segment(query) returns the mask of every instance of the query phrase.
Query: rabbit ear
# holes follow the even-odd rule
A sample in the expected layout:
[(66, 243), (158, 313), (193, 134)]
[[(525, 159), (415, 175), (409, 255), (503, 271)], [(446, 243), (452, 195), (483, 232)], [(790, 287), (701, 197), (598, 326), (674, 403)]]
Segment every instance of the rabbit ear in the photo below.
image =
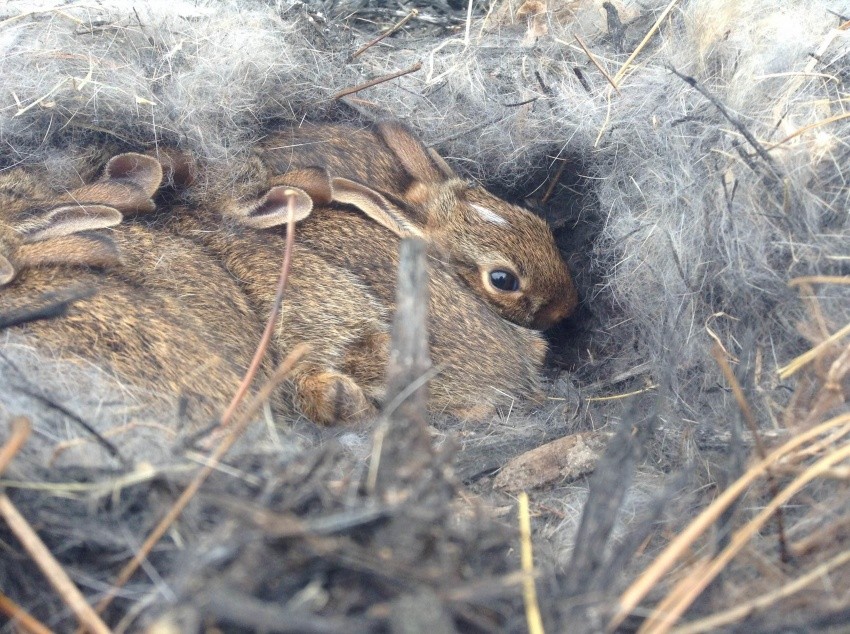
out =
[(102, 180), (107, 181), (121, 181), (131, 184), (139, 189), (147, 198), (151, 198), (157, 191), (163, 179), (163, 172), (162, 165), (154, 157), (131, 152), (118, 155), (109, 160), (105, 168)]
[(82, 231), (105, 228), (120, 224), (123, 215), (115, 208), (102, 205), (65, 205), (51, 209), (35, 221), (25, 223), (21, 229), (24, 243), (38, 242), (72, 234)]
[(232, 212), (243, 224), (257, 228), (263, 229), (286, 224), (289, 218), (290, 200), (293, 208), (293, 221), (297, 222), (309, 216), (313, 207), (313, 200), (308, 194), (299, 188), (286, 185), (281, 185), (270, 188), (262, 197), (241, 203)]
[(428, 153), (434, 162), (443, 174), (446, 180), (455, 179), (460, 178), (457, 174), (449, 165), (437, 151), (432, 148), (428, 148)]
[(114, 240), (109, 236), (100, 233), (83, 231), (69, 235), (65, 235), (34, 244), (23, 244), (15, 252), (14, 259), (18, 269), (23, 268), (54, 264), (60, 264), (99, 267), (107, 267), (116, 265), (120, 263), (120, 252)]
[(322, 167), (309, 167), (287, 172), (272, 179), (271, 183), (275, 185), (286, 185), (303, 190), (312, 200), (315, 205), (326, 205), (332, 202), (333, 194), (330, 174)]
[(405, 126), (397, 122), (383, 122), (376, 125), (377, 132), (387, 146), (397, 157), (401, 165), (412, 178), (427, 184), (432, 184), (444, 182), (452, 177), (453, 173), (444, 160), (435, 161), (432, 152)]
[(401, 237), (423, 237), (423, 231), (402, 214), (397, 207), (378, 192), (358, 182), (342, 178), (336, 177), (332, 179), (334, 201), (358, 207), (365, 215)]
[(107, 205), (116, 209), (123, 213), (138, 212), (149, 212), (155, 210), (155, 205), (151, 198), (160, 186), (163, 176), (162, 166), (155, 158), (137, 153), (124, 153), (111, 158), (105, 168), (104, 173), (99, 181), (73, 190), (59, 199), (63, 201), (72, 201), (84, 204), (91, 203)]
[(163, 174), (163, 179), (168, 186), (181, 188), (191, 186), (197, 178), (199, 168), (194, 158), (190, 153), (170, 148), (158, 148), (156, 157), (161, 166)]
[(0, 287), (6, 285), (14, 279), (16, 272), (14, 267), (8, 259), (4, 256), (0, 254)]

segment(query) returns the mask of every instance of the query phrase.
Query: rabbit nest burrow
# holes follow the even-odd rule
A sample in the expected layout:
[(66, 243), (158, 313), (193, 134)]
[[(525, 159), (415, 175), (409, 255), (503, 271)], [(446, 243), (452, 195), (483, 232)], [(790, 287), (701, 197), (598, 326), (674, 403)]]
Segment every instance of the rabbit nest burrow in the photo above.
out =
[[(353, 51), (408, 13), (411, 4), (345, 2), (67, 2), (14, 0), (0, 7), (0, 168), (43, 164), (60, 184), (69, 181), (80, 158), (104, 142), (125, 150), (179, 147), (205, 159), (197, 190), (211, 197), (238, 187), (248, 149), (275, 125), (311, 121), (395, 118), (408, 122), (460, 172), (509, 199), (526, 202), (551, 222), (583, 296), (580, 312), (552, 335), (551, 405), (531, 413), (506, 412), (483, 429), (439, 421), (435, 434), (440, 448), (397, 485), (403, 503), (381, 508), (363, 462), (373, 443), (362, 433), (320, 430), (299, 423), (276, 437), (268, 427), (252, 429), (228, 463), (233, 470), (216, 474), (107, 615), (112, 625), (136, 627), (165, 612), (188, 630), (196, 618), (281, 631), (470, 631), (521, 631), (527, 624), (517, 583), (513, 512), (498, 519), (470, 503), (458, 476), (490, 504), (507, 508), (509, 499), (491, 490), (491, 475), (512, 456), (570, 432), (604, 429), (616, 434), (592, 482), (557, 482), (533, 494), (539, 602), (550, 630), (598, 631), (625, 585), (661, 546), (660, 531), (676, 532), (739, 472), (753, 439), (740, 433), (739, 406), (711, 348), (733, 363), (757, 424), (780, 439), (806, 410), (800, 384), (779, 377), (779, 368), (850, 321), (850, 217), (847, 210), (849, 2), (699, 0), (627, 2), (572, 1), (471, 3), (424, 4), (399, 32), (352, 58)], [(21, 378), (97, 427), (130, 422), (138, 395), (98, 372), (42, 358), (5, 332), (0, 363), (2, 430), (13, 414), (32, 414), (48, 432), (31, 440), (10, 473), (7, 489), (90, 598), (97, 598), (188, 480), (186, 455), (177, 456), (153, 427), (142, 427), (128, 436), (127, 453), (158, 465), (134, 482), (122, 471), (47, 468), (32, 457), (43, 447), (85, 435), (69, 418), (20, 389)], [(0, 567), (0, 588), (54, 628), (69, 630), (74, 620), (5, 531)], [(753, 616), (748, 632), (788, 623), (827, 626), (848, 604), (806, 595), (796, 607)], [(693, 609), (696, 615), (727, 607), (764, 587), (774, 565), (763, 560), (761, 575), (744, 565)], [(848, 491), (827, 482), (809, 494), (819, 527), (840, 526)], [(408, 68), (412, 71), (339, 99), (344, 89)], [(791, 534), (814, 519), (798, 507), (785, 517)], [(793, 278), (817, 279), (790, 287)], [(824, 385), (815, 373), (806, 385)]]

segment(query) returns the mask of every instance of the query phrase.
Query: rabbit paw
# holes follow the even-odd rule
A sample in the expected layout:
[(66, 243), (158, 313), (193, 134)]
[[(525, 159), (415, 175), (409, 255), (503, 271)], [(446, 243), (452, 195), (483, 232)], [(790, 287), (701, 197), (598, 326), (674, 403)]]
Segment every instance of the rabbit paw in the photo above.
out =
[(336, 372), (326, 371), (305, 376), (297, 381), (297, 397), (299, 409), (313, 421), (323, 425), (346, 424), (364, 420), (376, 414), (377, 410), (368, 400), (359, 386), (348, 376)]

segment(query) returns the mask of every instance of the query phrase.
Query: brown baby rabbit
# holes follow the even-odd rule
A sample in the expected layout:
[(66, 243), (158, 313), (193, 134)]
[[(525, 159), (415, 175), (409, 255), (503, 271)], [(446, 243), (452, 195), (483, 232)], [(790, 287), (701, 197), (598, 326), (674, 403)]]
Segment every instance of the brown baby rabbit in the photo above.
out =
[(439, 155), (425, 147), (406, 126), (394, 122), (384, 122), (365, 128), (334, 124), (304, 125), (279, 132), (265, 140), (257, 151), (270, 170), (280, 174), (299, 168), (318, 166), (326, 168), (332, 176), (354, 179), (387, 195), (388, 200), (401, 202), (404, 222), (397, 228), (404, 235), (421, 235), (436, 245), (462, 280), (481, 297), (491, 303), (503, 317), (518, 324), (537, 329), (545, 329), (571, 314), (577, 305), (577, 293), (570, 274), (546, 222), (533, 214), (459, 178)]
[[(433, 363), (442, 370), (430, 383), (429, 408), (436, 412), (447, 412), (463, 419), (480, 419), (490, 414), (497, 405), (511, 403), (515, 397), (539, 397), (539, 375), (547, 349), (544, 338), (537, 332), (505, 321), (492, 311), (492, 307), (465, 287), (453, 270), (440, 259), (442, 252), (436, 248), (429, 258), (429, 344)], [(300, 240), (333, 263), (350, 271), (362, 279), (390, 310), (394, 312), (399, 238), (387, 225), (403, 225), (408, 214), (396, 204), (371, 188), (347, 179), (334, 178), (330, 181), (334, 206), (315, 210), (299, 227)], [(349, 213), (340, 205), (355, 205), (363, 215)], [(291, 182), (299, 183), (296, 172)]]
[[(345, 368), (354, 382), (372, 399), (380, 399), (387, 360), (389, 315), (394, 311), (399, 237), (384, 225), (405, 223), (405, 215), (383, 195), (361, 184), (342, 178), (331, 179), (322, 169), (304, 169), (277, 176), (276, 183), (287, 183), (306, 191), (314, 200), (313, 212), (298, 225), (296, 236), (299, 248), (293, 261), (292, 281), (310, 295), (301, 298), (293, 287), (289, 297), (291, 304), (289, 316), (284, 316), (281, 327), (292, 342), (337, 340), (347, 352)], [(537, 396), (540, 369), (547, 349), (541, 334), (505, 321), (468, 289), (437, 256), (430, 259), (430, 294), (429, 315), (431, 356), (441, 372), (431, 381), (429, 408), (435, 412), (446, 412), (465, 419), (480, 419), (492, 412), (496, 405), (510, 402), (514, 397)], [(252, 276), (264, 266), (262, 260), (267, 257), (276, 263), (281, 251), (273, 236), (250, 239), (263, 245), (265, 252), (249, 262), (251, 247), (227, 260), (230, 268), (242, 261), (244, 279)], [(352, 323), (353, 314), (368, 322), (366, 330)], [(325, 265), (324, 271), (312, 264), (317, 253)], [(265, 287), (272, 288), (275, 277), (266, 273)], [(349, 210), (345, 205), (356, 205), (360, 213)], [(341, 318), (345, 328), (333, 326)], [(262, 288), (263, 280), (256, 280), (256, 288)], [(232, 236), (224, 236), (223, 241), (232, 243)]]
[(95, 288), (94, 294), (73, 304), (65, 316), (47, 321), (36, 321), (11, 330), (33, 346), (54, 356), (94, 364), (154, 397), (188, 397), (188, 418), (205, 423), (221, 414), (238, 386), (261, 335), (261, 324), (229, 273), (192, 241), (158, 233), (141, 223), (120, 223), (123, 213), (150, 212), (154, 206), (151, 198), (163, 178), (159, 162), (139, 154), (123, 154), (110, 159), (100, 180), (58, 195), (45, 185), (47, 178), (33, 169), (16, 169), (0, 174), (0, 304), (3, 310), (26, 309), (41, 293), (66, 291), (70, 286)]

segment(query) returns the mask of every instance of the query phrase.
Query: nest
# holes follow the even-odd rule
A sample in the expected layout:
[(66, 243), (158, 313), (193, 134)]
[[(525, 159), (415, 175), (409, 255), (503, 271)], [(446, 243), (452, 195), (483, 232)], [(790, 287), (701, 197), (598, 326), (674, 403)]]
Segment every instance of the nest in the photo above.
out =
[[(365, 430), (318, 430), (298, 420), (277, 431), (244, 417), (202, 438), (171, 438), (171, 424), (139, 409), (139, 396), (92, 369), (71, 375), (58, 360), (35, 356), (15, 337), (15, 323), (57, 314), (74, 298), (42, 298), (27, 315), (0, 313), (0, 427), (2, 442), (0, 608), (25, 629), (197, 631), (203, 628), (305, 632), (393, 631), (774, 631), (781, 628), (828, 629), (848, 619), (847, 476), (850, 377), (846, 141), (848, 7), (827, 3), (708, 0), (630, 3), (509, 1), (479, 6), (360, 7), (358, 3), (170, 3), (168, 7), (134, 8), (116, 0), (94, 7), (54, 2), (10, 2), (0, 10), (0, 68), (6, 87), (0, 97), (0, 168), (42, 164), (64, 184), (95, 146), (140, 151), (163, 145), (189, 150), (205, 160), (197, 191), (209, 197), (238, 187), (250, 146), (280, 122), (402, 118), (457, 169), (511, 200), (522, 200), (550, 220), (583, 294), (581, 313), (553, 333), (548, 405), (535, 411), (507, 410), (483, 428), (440, 419), (427, 426), (415, 397)], [(393, 374), (404, 385), (419, 357)], [(115, 460), (102, 436), (130, 461)], [(260, 412), (263, 400), (254, 393), (245, 399)], [(397, 332), (396, 349), (414, 345)]]

